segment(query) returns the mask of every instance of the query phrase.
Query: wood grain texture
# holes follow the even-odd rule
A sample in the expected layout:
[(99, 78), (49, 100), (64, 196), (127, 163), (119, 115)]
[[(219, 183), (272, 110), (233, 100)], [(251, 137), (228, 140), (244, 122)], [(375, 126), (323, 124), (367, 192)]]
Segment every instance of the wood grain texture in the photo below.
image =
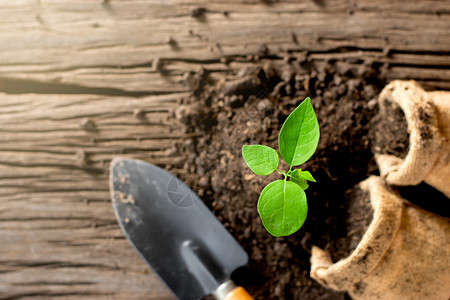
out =
[[(329, 1), (281, 1), (268, 5), (256, 0), (250, 1), (108, 1), (92, 0), (64, 1), (25, 0), (0, 2), (0, 72), (0, 91), (4, 78), (20, 78), (40, 82), (52, 83), (66, 89), (75, 86), (113, 88), (125, 91), (156, 93), (187, 90), (180, 83), (182, 67), (179, 63), (185, 61), (195, 68), (197, 63), (218, 63), (222, 56), (232, 57), (257, 53), (263, 43), (274, 53), (288, 50), (293, 51), (331, 52), (344, 48), (381, 51), (388, 48), (394, 55), (387, 60), (397, 68), (404, 64), (404, 54), (421, 57), (415, 53), (439, 56), (450, 49), (448, 34), (450, 30), (450, 2), (435, 0), (409, 2), (405, 1), (372, 0), (354, 1), (343, 0)], [(396, 72), (400, 77), (419, 72), (426, 73), (420, 60), (410, 60), (416, 67), (410, 72), (403, 70)], [(209, 9), (202, 20), (189, 16), (190, 9), (201, 6)], [(156, 59), (160, 60), (170, 76), (161, 76), (153, 66)], [(176, 48), (168, 43), (170, 36), (177, 42)], [(418, 77), (425, 78), (431, 77), (425, 74)], [(326, 3), (322, 7), (314, 3)], [(447, 73), (441, 78), (449, 79)], [(445, 65), (450, 65), (447, 58)]]
[[(134, 98), (109, 97), (90, 95), (75, 96), (43, 95), (12, 95), (0, 94), (0, 240), (0, 299), (12, 299), (40, 297), (60, 297), (66, 299), (82, 297), (112, 299), (139, 299), (143, 297), (172, 299), (171, 295), (137, 255), (126, 240), (118, 227), (109, 197), (108, 174), (108, 164), (112, 157), (117, 156), (141, 158), (162, 165), (176, 163), (180, 157), (168, 157), (167, 152), (176, 140), (180, 140), (180, 130), (167, 119), (168, 112), (180, 94)], [(138, 118), (133, 114), (136, 109), (144, 110), (144, 118)], [(88, 130), (82, 126), (89, 119), (96, 127)]]
[[(344, 65), (350, 60), (371, 61), (387, 65), (387, 79), (417, 79), (428, 88), (450, 89), (450, 38), (450, 2), (437, 0), (417, 1), (366, 0), (356, 1), (281, 1), (270, 3), (257, 0), (208, 1), (204, 0), (141, 1), (59, 0), (0, 1), (0, 299), (173, 299), (169, 292), (134, 252), (121, 233), (114, 216), (109, 198), (108, 181), (108, 164), (113, 156), (140, 158), (161, 165), (177, 164), (185, 158), (170, 155), (169, 150), (175, 143), (183, 140), (183, 130), (169, 119), (170, 112), (177, 106), (177, 99), (187, 96), (189, 90), (183, 79), (186, 72), (207, 68), (215, 78), (235, 76), (240, 68), (252, 64), (250, 55), (259, 55), (263, 44), (270, 50), (263, 60), (282, 65), (284, 56), (305, 56), (319, 63), (332, 59)], [(188, 11), (197, 7), (208, 8), (204, 18), (192, 18)], [(145, 118), (136, 118), (132, 113), (139, 108), (144, 112)], [(168, 43), (170, 36), (177, 42), (175, 46)], [(224, 57), (228, 59), (228, 65), (220, 61)]]

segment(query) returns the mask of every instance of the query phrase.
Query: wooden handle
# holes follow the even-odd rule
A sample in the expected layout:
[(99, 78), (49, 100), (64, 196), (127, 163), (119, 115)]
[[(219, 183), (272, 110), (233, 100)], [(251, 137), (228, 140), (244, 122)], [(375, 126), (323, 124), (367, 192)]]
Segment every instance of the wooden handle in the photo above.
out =
[(253, 300), (253, 296), (252, 298), (243, 287), (237, 287), (234, 289), (225, 296), (222, 300)]

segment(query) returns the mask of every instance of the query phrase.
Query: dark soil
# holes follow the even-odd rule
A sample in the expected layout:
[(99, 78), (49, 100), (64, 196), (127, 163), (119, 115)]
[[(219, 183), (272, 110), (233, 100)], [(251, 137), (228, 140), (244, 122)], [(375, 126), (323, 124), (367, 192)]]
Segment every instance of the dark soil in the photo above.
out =
[(356, 248), (358, 244), (361, 240), (364, 233), (365, 233), (373, 218), (373, 209), (370, 202), (369, 194), (361, 189), (357, 184), (356, 186), (345, 193), (347, 212), (345, 220), (346, 232), (348, 233), (343, 237), (337, 238), (333, 248), (329, 250), (333, 260), (337, 261), (350, 255), (352, 251)]
[[(311, 61), (304, 53), (282, 60), (277, 57), (265, 56), (259, 59), (254, 57), (234, 58), (248, 65), (236, 73), (230, 72), (225, 82), (217, 80), (213, 71), (204, 70), (184, 75), (192, 90), (192, 97), (180, 100), (180, 107), (173, 115), (186, 125), (186, 143), (177, 145), (174, 151), (186, 154), (185, 164), (170, 171), (182, 178), (194, 189), (250, 255), (249, 265), (235, 273), (234, 279), (245, 286), (256, 299), (349, 299), (346, 294), (327, 290), (309, 277), (310, 265), (310, 253), (312, 244), (333, 252), (336, 260), (345, 256), (353, 250), (369, 221), (370, 209), (354, 201), (361, 195), (350, 191), (355, 185), (377, 171), (373, 158), (371, 141), (369, 137), (370, 121), (377, 111), (376, 97), (384, 83), (383, 79), (379, 78), (380, 66), (368, 61)], [(306, 191), (309, 207), (308, 217), (303, 227), (292, 236), (276, 238), (267, 233), (262, 224), (256, 209), (259, 192), (272, 180), (280, 177), (277, 173), (265, 177), (255, 175), (247, 167), (241, 155), (241, 149), (244, 144), (263, 144), (278, 149), (277, 139), (280, 128), (288, 115), (306, 96), (310, 96), (318, 117), (321, 130), (321, 138), (315, 155), (300, 168), (309, 170), (317, 180)], [(280, 169), (287, 169), (285, 164), (281, 164)], [(349, 232), (355, 234), (349, 238)]]
[(372, 129), (370, 133), (373, 144), (373, 152), (376, 153), (394, 155), (401, 158), (405, 158), (409, 150), (409, 134), (407, 121), (403, 112), (400, 107), (387, 100), (384, 109), (379, 109), (377, 114), (371, 121), (371, 127)]

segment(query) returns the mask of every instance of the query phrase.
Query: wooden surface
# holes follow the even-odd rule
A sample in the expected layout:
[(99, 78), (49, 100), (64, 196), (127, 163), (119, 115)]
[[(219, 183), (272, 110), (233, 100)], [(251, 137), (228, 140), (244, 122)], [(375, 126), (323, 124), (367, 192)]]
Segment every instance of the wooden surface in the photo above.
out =
[[(246, 56), (258, 54), (263, 44), (267, 46), (273, 63), (280, 63), (287, 53), (294, 56), (307, 54), (314, 60), (338, 59), (343, 64), (350, 59), (370, 60), (386, 64), (388, 79), (409, 78), (418, 80), (430, 89), (450, 89), (450, 14), (450, 1), (394, 1), (386, 0), (284, 1), (274, 2), (233, 0), (211, 1), (174, 0), (170, 1), (19, 0), (0, 2), (0, 299), (173, 299), (170, 293), (134, 252), (118, 228), (109, 198), (108, 183), (108, 163), (115, 155), (139, 158), (162, 165), (176, 163), (184, 158), (171, 156), (169, 150), (174, 143), (183, 139), (182, 129), (167, 118), (179, 99), (188, 94), (188, 89), (182, 80), (185, 72), (203, 67), (212, 71), (213, 76), (233, 76), (239, 68), (250, 63)], [(209, 9), (204, 18), (196, 19), (189, 15), (190, 9), (201, 6)], [(146, 117), (138, 119), (132, 112), (141, 107)], [(231, 62), (227, 65), (219, 61), (226, 56)], [(170, 36), (177, 42), (176, 46), (168, 44)]]
[[(74, 298), (133, 299), (146, 298), (152, 299), (173, 298), (135, 253), (119, 229), (113, 213), (109, 192), (107, 166), (113, 156), (133, 157), (150, 160), (159, 164), (168, 164), (179, 161), (179, 157), (168, 157), (165, 151), (180, 137), (179, 131), (167, 122), (167, 111), (173, 104), (178, 94), (138, 98), (109, 97), (93, 95), (4, 95), (0, 96), (0, 113), (1, 119), (0, 140), (0, 299), (12, 299), (48, 297)], [(132, 113), (139, 108), (145, 110), (146, 119), (137, 119)], [(85, 130), (82, 125), (89, 119), (96, 124), (94, 130)]]

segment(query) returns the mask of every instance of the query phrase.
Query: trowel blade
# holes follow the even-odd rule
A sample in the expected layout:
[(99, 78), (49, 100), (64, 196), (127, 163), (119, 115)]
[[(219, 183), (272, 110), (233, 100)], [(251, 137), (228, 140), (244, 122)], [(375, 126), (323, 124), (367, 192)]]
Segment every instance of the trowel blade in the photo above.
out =
[(179, 299), (187, 300), (194, 299), (200, 299), (215, 290), (219, 285), (227, 280), (235, 269), (247, 263), (248, 255), (193, 191), (175, 176), (156, 166), (139, 160), (125, 159), (114, 159), (111, 164), (110, 177), (110, 188), (115, 214), (124, 233), (134, 248)]

